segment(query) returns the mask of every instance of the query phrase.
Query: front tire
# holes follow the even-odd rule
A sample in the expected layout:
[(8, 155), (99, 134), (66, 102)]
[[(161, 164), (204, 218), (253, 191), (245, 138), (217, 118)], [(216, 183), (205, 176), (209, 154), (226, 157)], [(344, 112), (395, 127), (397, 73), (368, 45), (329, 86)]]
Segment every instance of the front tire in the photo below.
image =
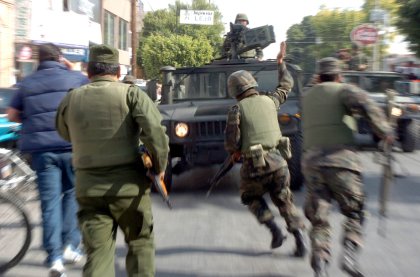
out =
[(402, 150), (405, 152), (411, 152), (415, 151), (416, 147), (416, 142), (417, 138), (418, 130), (417, 122), (413, 120), (404, 126), (403, 126), (401, 130), (401, 142), (400, 140)]

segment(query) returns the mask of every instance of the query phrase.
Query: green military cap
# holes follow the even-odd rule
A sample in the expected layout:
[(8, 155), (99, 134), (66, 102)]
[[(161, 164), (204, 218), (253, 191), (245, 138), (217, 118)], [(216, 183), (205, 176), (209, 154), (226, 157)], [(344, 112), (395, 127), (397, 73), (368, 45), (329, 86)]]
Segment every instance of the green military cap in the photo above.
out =
[(96, 62), (112, 64), (119, 64), (119, 54), (118, 50), (114, 48), (107, 45), (102, 44), (100, 45), (95, 45), (91, 47), (90, 46), (89, 58), (89, 62)]
[(337, 74), (341, 72), (339, 60), (333, 57), (328, 57), (321, 59), (318, 63), (318, 69), (317, 73), (320, 74)]

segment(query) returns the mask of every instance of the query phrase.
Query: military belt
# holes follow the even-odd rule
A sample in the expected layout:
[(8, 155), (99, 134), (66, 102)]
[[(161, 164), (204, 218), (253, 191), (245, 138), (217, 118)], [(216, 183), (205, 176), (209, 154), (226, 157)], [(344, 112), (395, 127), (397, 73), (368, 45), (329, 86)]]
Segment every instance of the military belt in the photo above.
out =
[[(249, 151), (245, 151), (243, 152), (242, 153), (243, 157), (246, 158), (252, 158), (252, 153)], [(278, 148), (274, 147), (269, 149), (264, 149), (264, 155), (265, 155), (270, 152), (274, 152), (278, 150), (276, 149)]]

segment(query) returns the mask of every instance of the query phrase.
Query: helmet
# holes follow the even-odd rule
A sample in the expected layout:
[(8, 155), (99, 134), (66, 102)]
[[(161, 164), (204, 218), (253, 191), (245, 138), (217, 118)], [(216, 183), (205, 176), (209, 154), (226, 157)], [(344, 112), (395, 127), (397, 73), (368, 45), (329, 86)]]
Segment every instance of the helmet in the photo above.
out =
[(249, 24), (249, 21), (247, 15), (243, 13), (238, 13), (236, 16), (235, 20), (235, 24), (237, 24), (239, 20), (243, 20), (248, 22), (246, 23)]
[(231, 97), (234, 98), (238, 96), (248, 90), (257, 87), (258, 85), (256, 81), (250, 72), (244, 70), (240, 70), (231, 74), (228, 78), (228, 92)]

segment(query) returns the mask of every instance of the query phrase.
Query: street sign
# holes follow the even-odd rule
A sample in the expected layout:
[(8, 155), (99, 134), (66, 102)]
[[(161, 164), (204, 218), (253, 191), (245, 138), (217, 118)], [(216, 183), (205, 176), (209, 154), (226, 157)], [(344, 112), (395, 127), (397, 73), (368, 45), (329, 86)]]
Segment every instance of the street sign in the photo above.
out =
[(190, 24), (209, 25), (213, 25), (214, 17), (214, 11), (206, 10), (180, 10), (180, 23), (183, 24)]
[(351, 41), (359, 45), (363, 46), (367, 45), (374, 44), (377, 42), (378, 38), (378, 30), (374, 25), (370, 24), (363, 24), (354, 28), (351, 32), (350, 37)]

